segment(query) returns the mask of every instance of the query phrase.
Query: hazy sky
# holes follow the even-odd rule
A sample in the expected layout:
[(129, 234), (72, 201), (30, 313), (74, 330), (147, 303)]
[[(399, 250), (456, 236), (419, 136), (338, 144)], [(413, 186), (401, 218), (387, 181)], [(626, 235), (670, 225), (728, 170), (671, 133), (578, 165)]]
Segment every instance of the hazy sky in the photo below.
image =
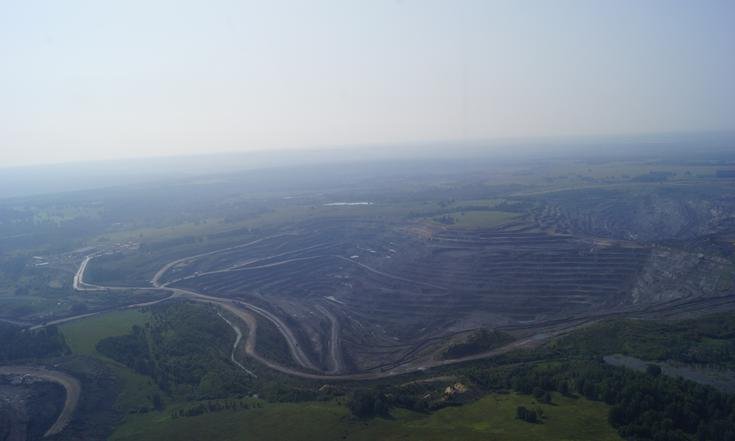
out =
[(202, 152), (454, 139), (735, 129), (735, 1), (561, 1), (381, 1), (208, 1), (0, 0), (0, 165)]

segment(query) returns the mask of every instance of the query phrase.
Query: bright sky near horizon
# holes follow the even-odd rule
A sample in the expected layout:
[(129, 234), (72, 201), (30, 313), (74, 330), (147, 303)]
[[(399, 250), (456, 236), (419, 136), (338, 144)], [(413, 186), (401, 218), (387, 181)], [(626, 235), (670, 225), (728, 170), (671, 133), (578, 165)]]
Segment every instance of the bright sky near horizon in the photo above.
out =
[(437, 140), (715, 130), (735, 130), (735, 0), (506, 1), (416, 0), (252, 1), (162, 1), (0, 0), (0, 164), (7, 165), (230, 151)]

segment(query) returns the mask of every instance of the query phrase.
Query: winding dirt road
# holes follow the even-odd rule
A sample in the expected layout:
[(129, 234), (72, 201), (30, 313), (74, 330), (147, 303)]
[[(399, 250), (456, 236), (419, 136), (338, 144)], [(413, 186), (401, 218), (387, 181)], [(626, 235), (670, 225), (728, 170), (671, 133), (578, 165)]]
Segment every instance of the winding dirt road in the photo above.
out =
[(321, 305), (315, 305), (315, 308), (321, 312), (330, 322), (331, 331), (330, 332), (330, 340), (329, 345), (332, 368), (329, 372), (330, 374), (334, 374), (344, 371), (344, 364), (342, 356), (339, 322), (332, 312), (327, 308)]
[[(180, 264), (198, 259), (204, 257), (253, 245), (269, 239), (290, 235), (290, 233), (284, 233), (282, 234), (272, 235), (255, 240), (250, 242), (229, 247), (182, 258), (170, 262), (157, 271), (151, 281), (154, 286), (161, 287), (170, 283), (171, 282), (162, 284), (160, 282), (161, 277), (172, 268)], [(86, 270), (86, 263), (84, 266)]]
[(66, 395), (63, 409), (51, 427), (45, 432), (44, 437), (46, 437), (60, 433), (68, 424), (71, 420), (79, 402), (81, 391), (81, 385), (77, 379), (65, 373), (32, 366), (0, 366), (0, 375), (19, 375), (32, 377), (59, 384), (65, 389)]
[(426, 282), (414, 280), (391, 274), (375, 269), (369, 266), (343, 256), (335, 255), (333, 257), (349, 262), (362, 268), (368, 271), (378, 275), (396, 280), (405, 282), (410, 284), (421, 285), (440, 290), (445, 291), (449, 290), (445, 287)]
[(83, 279), (87, 266), (93, 257), (97, 256), (93, 254), (85, 257), (74, 276), (73, 281), (73, 289), (77, 291), (97, 291), (101, 289), (101, 287), (95, 285), (91, 285), (84, 283)]
[[(186, 289), (169, 286), (179, 278), (162, 284), (161, 280), (168, 271), (180, 264), (192, 262), (199, 258), (253, 245), (268, 239), (288, 235), (280, 234), (252, 241), (247, 243), (186, 257), (169, 262), (158, 270), (151, 281), (152, 286), (140, 287), (108, 287), (84, 283), (84, 274), (90, 261), (98, 254), (86, 255), (75, 276), (74, 287), (82, 291), (109, 290), (150, 290), (155, 289), (169, 291), (171, 296), (147, 303), (127, 306), (131, 308), (155, 304), (177, 297), (195, 301), (215, 304), (230, 312), (245, 324), (249, 330), (245, 345), (245, 354), (271, 369), (287, 374), (307, 379), (330, 380), (374, 380), (459, 363), (492, 357), (521, 348), (537, 346), (548, 340), (568, 333), (575, 329), (603, 319), (624, 314), (624, 311), (580, 318), (568, 318), (534, 325), (535, 334), (490, 351), (454, 359), (442, 360), (419, 360), (408, 357), (394, 364), (372, 370), (351, 374), (340, 374), (344, 369), (340, 340), (338, 320), (329, 310), (321, 305), (314, 306), (331, 322), (330, 349), (331, 369), (326, 372), (320, 371), (303, 350), (293, 332), (280, 318), (263, 308), (243, 301), (212, 296)], [(293, 359), (302, 369), (297, 369), (281, 365), (265, 358), (256, 352), (257, 322), (254, 313), (274, 324), (286, 341)], [(428, 286), (437, 289), (447, 289), (441, 286), (409, 279), (383, 272), (342, 256), (329, 255), (359, 266), (368, 271), (397, 280)], [(303, 258), (292, 258), (285, 261), (270, 263), (262, 266), (278, 265)], [(244, 270), (248, 268), (248, 264), (222, 271)], [(239, 336), (243, 334), (235, 324), (227, 321)], [(86, 314), (57, 321), (67, 321), (90, 316)], [(233, 350), (232, 361), (241, 367), (244, 367), (237, 361)], [(249, 263), (271, 259), (276, 255)]]
[(242, 333), (239, 327), (238, 327), (225, 317), (225, 316), (218, 312), (218, 316), (224, 320), (236, 333), (236, 339), (232, 346), (231, 357), (230, 357), (232, 362), (244, 371), (253, 377), (258, 378), (256, 374), (244, 367), (235, 357), (237, 349), (242, 339)]
[[(84, 283), (84, 273), (93, 255), (85, 257), (75, 278), (75, 286), (79, 286), (84, 291), (105, 290), (110, 289), (143, 290), (159, 289), (171, 292), (172, 296), (149, 303), (154, 304), (177, 297), (200, 302), (213, 303), (227, 310), (245, 323), (249, 330), (245, 345), (245, 354), (268, 367), (286, 374), (308, 379), (327, 380), (372, 380), (404, 374), (452, 364), (481, 359), (502, 354), (520, 348), (539, 344), (558, 334), (554, 332), (536, 335), (526, 339), (516, 341), (495, 350), (456, 359), (424, 361), (420, 363), (410, 360), (394, 366), (391, 370), (366, 372), (351, 374), (337, 374), (343, 367), (339, 337), (339, 325), (334, 316), (327, 312), (327, 316), (333, 324), (330, 341), (330, 354), (333, 366), (332, 371), (320, 373), (313, 363), (304, 352), (290, 328), (279, 318), (265, 309), (246, 302), (212, 296), (185, 289), (171, 287), (160, 281), (167, 271), (180, 263), (193, 261), (197, 258), (251, 245), (268, 238), (263, 238), (249, 243), (179, 259), (163, 266), (156, 274), (152, 280), (153, 287), (106, 287)], [(265, 358), (256, 352), (255, 345), (257, 334), (257, 320), (251, 313), (257, 314), (273, 323), (287, 342), (293, 359), (303, 368), (318, 372), (309, 372), (281, 365)], [(415, 282), (408, 279), (385, 274), (387, 276), (408, 282)], [(61, 319), (67, 321), (88, 316), (86, 315)], [(361, 264), (366, 269), (383, 275), (383, 273)], [(228, 322), (236, 333), (240, 330), (233, 323)], [(242, 366), (235, 358), (233, 353), (233, 361)], [(337, 255), (343, 260), (351, 260)]]

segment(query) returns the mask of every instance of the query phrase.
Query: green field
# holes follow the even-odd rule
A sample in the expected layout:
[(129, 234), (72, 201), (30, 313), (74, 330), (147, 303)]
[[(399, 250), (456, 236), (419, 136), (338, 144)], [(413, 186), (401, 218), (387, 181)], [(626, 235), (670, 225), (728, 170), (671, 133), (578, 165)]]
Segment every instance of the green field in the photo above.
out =
[(518, 216), (518, 213), (505, 212), (501, 211), (466, 211), (464, 212), (457, 212), (447, 213), (456, 221), (449, 227), (460, 228), (488, 228), (497, 226), (510, 221)]
[[(333, 402), (290, 404), (265, 404), (264, 408), (239, 411), (225, 411), (192, 417), (171, 418), (168, 411), (131, 416), (109, 439), (118, 441), (171, 439), (184, 440), (274, 440), (293, 441), (320, 440), (411, 440), (420, 441), (443, 440), (471, 441), (476, 440), (512, 441), (551, 440), (622, 440), (607, 422), (607, 406), (601, 403), (565, 397), (555, 394), (551, 405), (536, 404), (532, 396), (512, 394), (493, 394), (471, 404), (443, 409), (431, 414), (422, 414), (404, 410), (394, 410), (392, 418), (378, 418), (371, 420), (357, 420), (350, 416), (346, 408)], [(535, 424), (527, 423), (515, 418), (516, 407), (521, 405), (544, 411), (543, 423)]]
[(518, 217), (519, 213), (512, 213), (504, 211), (467, 210), (469, 211), (454, 211), (434, 217), (431, 220), (436, 223), (445, 225), (450, 228), (489, 228), (496, 227), (512, 220)]
[(92, 356), (106, 363), (122, 383), (120, 394), (117, 398), (117, 406), (125, 412), (152, 406), (151, 397), (160, 391), (151, 378), (139, 374), (119, 363), (99, 353), (95, 347), (97, 343), (104, 338), (123, 335), (129, 333), (132, 325), (142, 325), (149, 319), (149, 314), (135, 309), (129, 309), (95, 316), (61, 325), (60, 329), (66, 340), (67, 344), (74, 354)]
[(75, 321), (61, 325), (60, 328), (66, 338), (67, 344), (73, 353), (105, 358), (102, 354), (98, 353), (95, 348), (97, 342), (107, 337), (123, 335), (129, 333), (132, 325), (142, 325), (148, 320), (149, 314), (136, 309), (129, 309), (95, 316)]

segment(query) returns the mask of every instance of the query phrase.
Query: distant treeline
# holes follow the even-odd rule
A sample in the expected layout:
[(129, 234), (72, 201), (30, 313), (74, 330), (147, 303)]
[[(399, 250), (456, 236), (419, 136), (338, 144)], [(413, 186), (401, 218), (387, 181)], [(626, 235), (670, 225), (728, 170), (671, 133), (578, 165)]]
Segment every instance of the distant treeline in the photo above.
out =
[(651, 171), (651, 172), (637, 176), (631, 179), (632, 181), (639, 182), (663, 182), (676, 175), (675, 173), (666, 171)]
[(447, 206), (446, 208), (423, 211), (410, 211), (406, 217), (410, 219), (429, 217), (439, 217), (444, 216), (449, 218), (451, 213), (466, 212), (490, 212), (498, 211), (516, 213), (523, 213), (531, 208), (531, 204), (525, 202), (515, 201), (505, 201), (493, 206), (485, 205), (477, 205)]
[(253, 408), (263, 408), (262, 402), (249, 399), (225, 399), (223, 400), (208, 400), (173, 410), (171, 413), (172, 418), (197, 416), (203, 414), (224, 411), (228, 411), (245, 410)]

